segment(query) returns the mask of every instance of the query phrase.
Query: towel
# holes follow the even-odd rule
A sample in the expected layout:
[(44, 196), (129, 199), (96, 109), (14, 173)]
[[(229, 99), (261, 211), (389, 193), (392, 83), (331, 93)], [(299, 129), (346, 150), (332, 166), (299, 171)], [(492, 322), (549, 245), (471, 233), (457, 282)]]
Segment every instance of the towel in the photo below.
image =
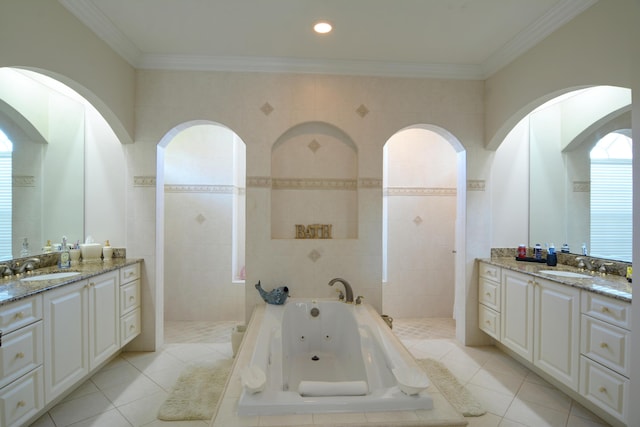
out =
[(311, 396), (315, 397), (324, 396), (357, 396), (366, 395), (368, 391), (368, 385), (366, 381), (341, 381), (337, 382), (315, 381), (301, 381), (299, 386), (298, 391), (301, 396)]

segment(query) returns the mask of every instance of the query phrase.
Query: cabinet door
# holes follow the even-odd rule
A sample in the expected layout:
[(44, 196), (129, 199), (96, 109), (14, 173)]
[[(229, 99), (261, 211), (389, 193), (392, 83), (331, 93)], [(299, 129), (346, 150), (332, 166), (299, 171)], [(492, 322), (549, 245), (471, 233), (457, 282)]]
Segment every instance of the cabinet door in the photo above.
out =
[(89, 279), (89, 369), (92, 370), (113, 355), (119, 348), (119, 274), (115, 271)]
[(44, 320), (45, 330), (44, 334), (45, 362), (45, 402), (49, 402), (80, 380), (88, 373), (88, 345), (87, 341), (88, 333), (87, 327), (88, 323), (88, 285), (87, 281), (82, 281), (75, 284), (64, 286), (44, 293)]
[(580, 323), (580, 290), (569, 286), (558, 284), (542, 279), (536, 279), (534, 290), (535, 294), (534, 353), (534, 364), (575, 391), (578, 391), (579, 371), (579, 345)]
[(527, 275), (507, 270), (503, 270), (502, 275), (501, 304), (501, 329), (502, 343), (516, 353), (531, 363), (533, 360), (533, 309), (534, 305), (533, 284), (532, 276)]

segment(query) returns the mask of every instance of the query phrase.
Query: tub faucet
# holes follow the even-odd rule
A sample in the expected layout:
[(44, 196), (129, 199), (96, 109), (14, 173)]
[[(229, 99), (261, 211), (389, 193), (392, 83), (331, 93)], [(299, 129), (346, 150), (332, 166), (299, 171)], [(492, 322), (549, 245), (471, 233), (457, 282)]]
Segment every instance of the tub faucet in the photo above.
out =
[(350, 284), (345, 280), (341, 278), (333, 278), (328, 284), (329, 286), (333, 286), (335, 282), (339, 282), (343, 284), (345, 289), (346, 297), (345, 302), (348, 303), (353, 303), (354, 301), (353, 296), (353, 292)]

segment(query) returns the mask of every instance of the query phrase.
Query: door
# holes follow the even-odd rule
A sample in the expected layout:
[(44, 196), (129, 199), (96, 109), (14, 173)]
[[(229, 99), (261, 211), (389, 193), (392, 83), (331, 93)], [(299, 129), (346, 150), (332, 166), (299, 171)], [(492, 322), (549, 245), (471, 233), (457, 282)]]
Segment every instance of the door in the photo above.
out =
[(501, 301), (502, 315), (501, 327), (502, 333), (502, 343), (529, 362), (533, 362), (533, 310), (534, 306), (533, 277), (508, 270), (504, 270), (502, 277)]

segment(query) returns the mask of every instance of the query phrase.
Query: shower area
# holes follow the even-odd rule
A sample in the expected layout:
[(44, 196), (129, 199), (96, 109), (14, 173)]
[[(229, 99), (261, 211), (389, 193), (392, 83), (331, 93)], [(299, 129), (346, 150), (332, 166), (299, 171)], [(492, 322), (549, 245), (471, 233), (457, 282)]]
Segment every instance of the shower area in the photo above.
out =
[[(172, 328), (166, 328), (167, 324), (189, 324), (194, 330), (219, 325), (228, 336), (232, 325), (242, 322), (244, 318), (245, 198), (245, 144), (233, 131), (219, 124), (198, 122), (179, 131), (166, 146), (164, 156), (164, 298), (165, 337), (169, 343), (174, 341), (166, 335), (171, 333)], [(181, 335), (189, 333), (181, 329)]]
[(383, 203), (383, 312), (395, 318), (452, 318), (454, 302), (458, 159), (456, 151), (448, 140), (435, 131), (419, 128), (409, 128), (400, 131), (391, 137), (384, 146)]

